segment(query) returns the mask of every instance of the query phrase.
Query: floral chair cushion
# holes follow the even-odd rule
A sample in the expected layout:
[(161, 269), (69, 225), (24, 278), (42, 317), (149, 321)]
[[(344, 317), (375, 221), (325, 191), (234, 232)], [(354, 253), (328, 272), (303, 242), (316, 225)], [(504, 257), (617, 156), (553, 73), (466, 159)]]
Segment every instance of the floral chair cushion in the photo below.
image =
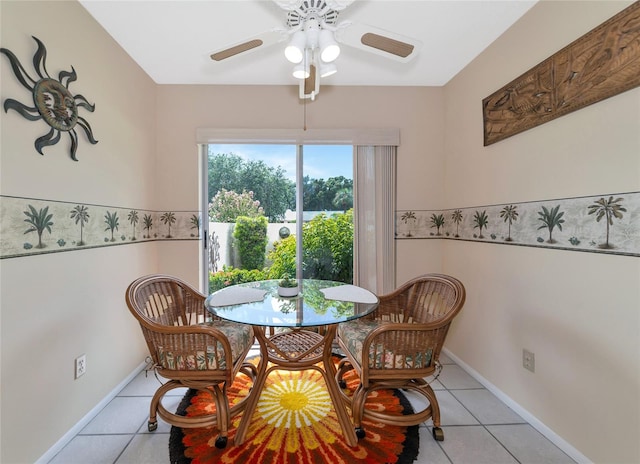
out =
[[(377, 369), (388, 368), (426, 368), (431, 364), (432, 352), (430, 348), (423, 350), (417, 350), (413, 355), (399, 355), (388, 349), (384, 349), (381, 344), (372, 343), (369, 350), (368, 363), (369, 368)], [(370, 332), (383, 323), (381, 321), (361, 319), (340, 324), (338, 327), (338, 333), (348, 349), (355, 359), (363, 360), (362, 354), (363, 342)]]
[[(226, 369), (232, 366), (227, 366), (224, 357), (217, 359), (216, 353), (223, 354), (223, 349), (222, 344), (217, 341), (217, 346), (208, 345), (205, 350), (185, 352), (177, 352), (169, 350), (165, 350), (162, 346), (158, 346), (158, 356), (161, 366), (166, 369), (177, 370), (196, 370), (219, 369)], [(232, 355), (234, 362), (244, 353), (247, 348), (253, 344), (253, 333), (250, 326), (226, 321), (205, 322), (205, 325), (211, 325), (222, 331), (227, 338), (231, 347)]]

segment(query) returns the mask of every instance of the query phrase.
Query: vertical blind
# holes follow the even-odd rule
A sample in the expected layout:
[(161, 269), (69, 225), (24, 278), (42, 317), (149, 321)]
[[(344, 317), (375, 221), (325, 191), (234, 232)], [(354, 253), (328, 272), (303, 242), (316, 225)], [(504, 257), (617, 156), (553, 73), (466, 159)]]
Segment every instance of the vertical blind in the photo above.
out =
[(354, 283), (378, 294), (388, 293), (395, 288), (395, 250), (394, 233), (395, 229), (396, 157), (396, 146), (355, 146), (354, 197), (355, 208), (354, 267)]

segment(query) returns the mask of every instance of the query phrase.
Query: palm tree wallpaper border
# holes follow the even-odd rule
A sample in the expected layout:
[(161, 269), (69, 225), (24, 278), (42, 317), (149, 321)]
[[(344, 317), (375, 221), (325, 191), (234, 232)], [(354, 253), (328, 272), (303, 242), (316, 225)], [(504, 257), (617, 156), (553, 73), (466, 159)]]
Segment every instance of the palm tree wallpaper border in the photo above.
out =
[(396, 239), (447, 239), (485, 242), (588, 252), (594, 252), (632, 256), (640, 256), (640, 192), (623, 193), (475, 207), (470, 207), (431, 211), (402, 210), (396, 211)]
[[(449, 239), (634, 256), (640, 256), (640, 192), (632, 192), (539, 201), (436, 210), (397, 210), (395, 219), (396, 239)], [(201, 236), (201, 220), (199, 211), (158, 211), (17, 197), (0, 195), (0, 259), (161, 240), (199, 240)]]
[(40, 254), (160, 240), (199, 240), (201, 233), (201, 220), (198, 211), (156, 211), (80, 203), (74, 203), (6, 196), (0, 196), (0, 259)]

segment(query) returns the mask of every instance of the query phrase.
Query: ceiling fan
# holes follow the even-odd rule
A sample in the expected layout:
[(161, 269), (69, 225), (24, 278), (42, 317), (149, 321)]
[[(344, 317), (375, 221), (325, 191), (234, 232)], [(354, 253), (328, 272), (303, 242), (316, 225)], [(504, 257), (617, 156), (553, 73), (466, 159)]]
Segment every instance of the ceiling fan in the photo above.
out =
[(287, 12), (286, 21), (287, 28), (275, 28), (264, 32), (238, 43), (213, 52), (210, 56), (212, 60), (219, 62), (235, 56), (289, 40), (284, 52), (286, 57), (294, 65), (293, 76), (300, 79), (299, 90), (300, 98), (314, 100), (319, 92), (320, 78), (329, 76), (337, 71), (334, 61), (340, 53), (339, 43), (407, 63), (416, 55), (421, 43), (415, 39), (383, 30), (373, 26), (346, 21), (338, 23), (339, 12), (352, 4), (354, 0), (272, 0), (281, 8)]

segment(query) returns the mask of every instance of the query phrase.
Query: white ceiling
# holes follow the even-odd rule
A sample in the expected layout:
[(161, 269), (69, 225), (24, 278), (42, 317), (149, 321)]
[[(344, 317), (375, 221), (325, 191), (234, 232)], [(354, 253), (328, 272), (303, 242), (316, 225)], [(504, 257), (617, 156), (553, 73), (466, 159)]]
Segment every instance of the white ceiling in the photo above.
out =
[[(157, 84), (294, 85), (298, 82), (291, 76), (292, 65), (283, 57), (284, 42), (217, 62), (209, 58), (210, 53), (274, 28), (286, 28), (286, 12), (269, 0), (78, 0), (86, 9)], [(338, 73), (322, 80), (322, 85), (443, 86), (535, 4), (537, 0), (358, 0), (340, 12), (338, 22), (347, 20), (376, 27), (418, 39), (422, 45), (415, 59), (408, 63), (403, 63), (347, 46), (342, 46), (342, 53), (336, 62)]]

